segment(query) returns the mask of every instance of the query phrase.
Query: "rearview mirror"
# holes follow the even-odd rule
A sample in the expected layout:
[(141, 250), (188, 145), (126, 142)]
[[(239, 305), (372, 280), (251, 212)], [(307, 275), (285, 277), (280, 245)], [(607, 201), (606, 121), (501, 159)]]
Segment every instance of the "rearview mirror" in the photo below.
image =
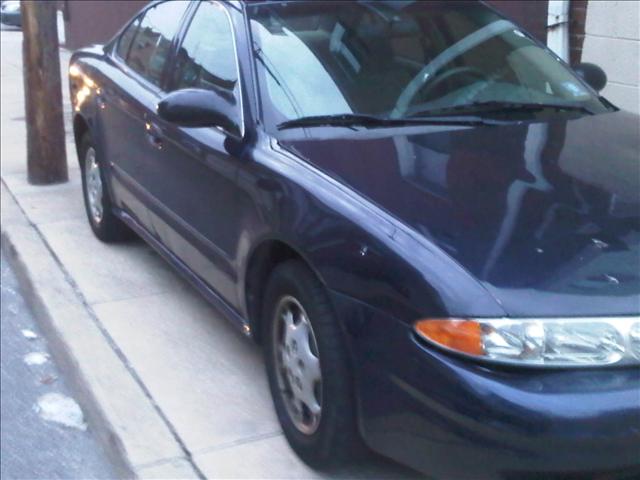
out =
[(574, 71), (590, 86), (595, 90), (599, 92), (604, 88), (607, 82), (607, 77), (604, 71), (597, 65), (590, 63), (579, 63), (573, 67)]
[(201, 89), (182, 89), (173, 92), (164, 97), (157, 106), (157, 112), (160, 118), (183, 127), (219, 127), (235, 135), (240, 135), (238, 108), (235, 99), (231, 93), (228, 97), (214, 91)]

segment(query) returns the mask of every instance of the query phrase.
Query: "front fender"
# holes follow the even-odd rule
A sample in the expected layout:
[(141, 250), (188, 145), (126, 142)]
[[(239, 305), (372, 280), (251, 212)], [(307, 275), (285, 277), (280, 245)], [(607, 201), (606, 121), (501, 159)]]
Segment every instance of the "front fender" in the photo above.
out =
[(241, 266), (261, 237), (274, 236), (295, 247), (329, 289), (356, 299), (405, 322), (428, 316), (503, 316), (504, 312), (494, 298), (464, 269), (439, 248), (369, 201), (279, 146), (275, 140), (269, 138), (255, 148), (251, 168), (239, 168), (238, 181), (243, 193), (241, 200), (252, 207), (239, 209), (248, 213), (241, 229), (241, 246), (238, 261)]

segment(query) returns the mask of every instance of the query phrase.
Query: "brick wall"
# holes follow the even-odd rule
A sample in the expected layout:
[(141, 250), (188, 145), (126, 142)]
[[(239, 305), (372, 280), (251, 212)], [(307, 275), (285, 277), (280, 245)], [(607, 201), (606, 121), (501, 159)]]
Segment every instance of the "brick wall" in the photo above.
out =
[[(126, 21), (132, 17), (149, 0), (58, 0), (65, 13), (65, 25), (66, 47), (73, 50), (94, 43), (103, 43), (112, 37)], [(546, 42), (546, 19), (548, 0), (533, 1), (527, 0), (489, 0), (488, 3), (521, 25), (542, 41)]]
[(122, 26), (128, 20), (148, 2), (148, 0), (61, 0), (65, 21), (65, 47), (72, 50), (94, 43), (103, 43), (110, 39)]
[(541, 41), (546, 44), (546, 25), (548, 5), (548, 0), (542, 0), (534, 1), (532, 0), (488, 0), (487, 3), (523, 27)]
[(570, 44), (570, 64), (574, 65), (581, 62), (584, 39), (588, 1), (589, 0), (572, 0), (570, 3), (569, 22)]

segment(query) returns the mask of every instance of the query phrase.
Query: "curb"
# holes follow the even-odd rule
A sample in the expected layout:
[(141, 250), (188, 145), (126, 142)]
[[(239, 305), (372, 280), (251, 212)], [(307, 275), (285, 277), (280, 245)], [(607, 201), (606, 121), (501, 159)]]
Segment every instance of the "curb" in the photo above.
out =
[(204, 478), (192, 462), (188, 452), (125, 358), (104, 330), (68, 275), (35, 226), (31, 224), (3, 181), (0, 186), (2, 203), (1, 246), (15, 272), (25, 297), (50, 345), (54, 359), (67, 374), (70, 385), (77, 394), (90, 426), (101, 443), (120, 478)]

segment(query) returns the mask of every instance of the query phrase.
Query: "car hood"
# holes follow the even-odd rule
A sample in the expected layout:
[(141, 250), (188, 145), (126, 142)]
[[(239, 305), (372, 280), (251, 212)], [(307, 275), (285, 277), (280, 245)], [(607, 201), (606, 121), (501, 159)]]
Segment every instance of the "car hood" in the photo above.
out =
[(570, 119), (469, 128), (425, 127), (396, 130), (348, 132), (344, 129), (307, 129), (307, 137), (293, 136), (279, 139), (282, 146), (364, 196), (437, 245), (481, 282), (510, 316), (535, 316), (618, 315), (637, 314), (640, 310), (640, 161), (639, 117), (624, 111)]

